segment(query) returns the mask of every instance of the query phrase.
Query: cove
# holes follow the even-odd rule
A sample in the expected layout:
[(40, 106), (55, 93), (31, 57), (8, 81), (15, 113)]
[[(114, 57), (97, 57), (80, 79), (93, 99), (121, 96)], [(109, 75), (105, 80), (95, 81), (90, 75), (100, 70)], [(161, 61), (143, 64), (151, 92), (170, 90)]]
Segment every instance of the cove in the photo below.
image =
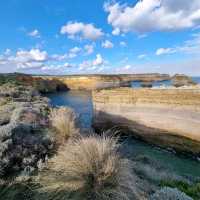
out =
[[(158, 163), (162, 166), (168, 169), (169, 171), (174, 172), (178, 175), (183, 176), (187, 176), (200, 177), (200, 162), (192, 159), (181, 156), (171, 152), (164, 149), (161, 149), (145, 143), (141, 141), (136, 140), (132, 138), (127, 138), (122, 142), (123, 155), (130, 159), (134, 159), (134, 157), (139, 156), (145, 156)], [(76, 112), (80, 119), (81, 127), (86, 128), (90, 128), (91, 124), (93, 112), (91, 92), (75, 90), (71, 90), (67, 92), (61, 92), (49, 94), (47, 96), (50, 100), (52, 106), (67, 106), (72, 108)]]

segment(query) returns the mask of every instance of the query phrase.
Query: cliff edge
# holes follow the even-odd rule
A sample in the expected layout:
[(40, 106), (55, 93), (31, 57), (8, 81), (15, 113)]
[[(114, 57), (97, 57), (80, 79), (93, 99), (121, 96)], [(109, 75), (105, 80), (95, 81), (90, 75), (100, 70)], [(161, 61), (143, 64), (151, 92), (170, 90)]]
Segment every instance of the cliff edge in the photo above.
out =
[(142, 89), (122, 88), (106, 90), (99, 90), (93, 91), (93, 98), (94, 114), (93, 125), (96, 130), (100, 130), (115, 127), (121, 128), (131, 132), (134, 136), (151, 143), (161, 146), (174, 148), (179, 151), (183, 151), (196, 154), (200, 154), (200, 88), (197, 87), (193, 89), (187, 89), (183, 88), (177, 89)]

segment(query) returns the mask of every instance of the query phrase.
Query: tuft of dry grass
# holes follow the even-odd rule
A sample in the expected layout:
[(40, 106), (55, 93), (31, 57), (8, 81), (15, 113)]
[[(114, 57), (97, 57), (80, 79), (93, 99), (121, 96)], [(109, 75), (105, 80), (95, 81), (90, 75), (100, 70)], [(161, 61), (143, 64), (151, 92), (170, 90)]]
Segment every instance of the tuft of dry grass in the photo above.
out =
[(59, 108), (55, 108), (51, 110), (50, 115), (50, 120), (52, 125), (56, 130), (58, 134), (59, 132), (58, 138), (61, 138), (66, 140), (70, 138), (70, 137), (77, 136), (79, 133), (79, 131), (77, 127), (77, 119), (76, 115), (72, 109), (67, 107), (61, 107)]
[(91, 136), (83, 138), (80, 138), (70, 142), (61, 149), (56, 157), (55, 157), (49, 162), (47, 170), (40, 175), (39, 181), (42, 186), (41, 191), (47, 194), (54, 194), (61, 199), (66, 199), (97, 200), (130, 200), (137, 199), (136, 196), (134, 178), (130, 165), (130, 161), (122, 158), (118, 152), (119, 145), (116, 139), (110, 137)]

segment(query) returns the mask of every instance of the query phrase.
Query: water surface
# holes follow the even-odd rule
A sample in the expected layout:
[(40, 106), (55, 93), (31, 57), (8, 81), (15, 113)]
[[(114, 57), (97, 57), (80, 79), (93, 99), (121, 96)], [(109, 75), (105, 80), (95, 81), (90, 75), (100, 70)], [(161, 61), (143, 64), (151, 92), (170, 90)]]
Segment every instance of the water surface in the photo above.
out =
[(85, 128), (89, 128), (91, 125), (93, 109), (92, 103), (91, 92), (85, 91), (71, 90), (67, 92), (59, 92), (55, 94), (48, 94), (47, 97), (51, 100), (51, 104), (54, 106), (68, 106), (72, 108), (76, 113), (79, 116), (80, 120), (81, 127)]
[[(180, 175), (187, 175), (191, 176), (200, 177), (200, 162), (194, 160), (189, 158), (181, 157), (177, 155), (163, 149), (160, 149), (140, 141), (136, 140), (132, 138), (127, 138), (123, 143), (122, 147), (125, 153), (130, 159), (136, 156), (140, 156), (140, 155), (149, 157), (153, 160), (159, 163), (159, 164)], [(92, 108), (92, 102), (91, 93), (84, 91), (70, 91), (66, 92), (62, 92), (54, 94), (49, 94), (48, 96), (50, 99), (53, 106), (68, 106), (74, 109), (76, 113), (80, 116), (81, 126), (88, 128), (91, 126), (91, 122), (93, 113)]]

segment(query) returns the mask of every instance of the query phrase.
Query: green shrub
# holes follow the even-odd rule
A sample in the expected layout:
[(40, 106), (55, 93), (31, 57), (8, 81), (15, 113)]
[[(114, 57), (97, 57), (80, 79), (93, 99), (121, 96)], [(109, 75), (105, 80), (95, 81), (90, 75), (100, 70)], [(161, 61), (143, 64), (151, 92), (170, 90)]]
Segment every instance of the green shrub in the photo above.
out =
[(200, 183), (191, 184), (181, 181), (162, 181), (160, 185), (163, 186), (167, 186), (173, 188), (178, 188), (178, 189), (194, 199), (195, 200), (199, 200), (200, 198)]

